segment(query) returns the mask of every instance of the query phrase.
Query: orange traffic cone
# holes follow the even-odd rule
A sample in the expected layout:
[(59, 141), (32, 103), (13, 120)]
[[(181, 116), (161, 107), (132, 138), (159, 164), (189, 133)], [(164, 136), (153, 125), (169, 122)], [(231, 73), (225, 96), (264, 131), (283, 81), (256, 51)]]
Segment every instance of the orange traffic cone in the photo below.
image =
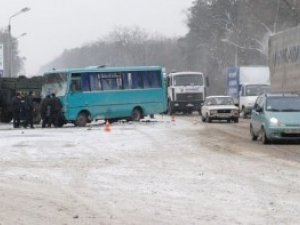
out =
[(108, 120), (107, 120), (104, 127), (104, 131), (106, 132), (110, 132), (111, 130), (110, 124)]

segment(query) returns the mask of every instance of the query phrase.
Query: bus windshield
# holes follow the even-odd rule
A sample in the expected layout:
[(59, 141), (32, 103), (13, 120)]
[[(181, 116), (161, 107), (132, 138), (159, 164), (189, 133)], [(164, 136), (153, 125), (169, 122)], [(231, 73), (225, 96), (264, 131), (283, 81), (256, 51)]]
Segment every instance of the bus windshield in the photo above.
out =
[(178, 75), (174, 76), (174, 85), (177, 86), (203, 86), (204, 82), (203, 81), (203, 75), (201, 74), (181, 74), (183, 75)]
[(42, 89), (42, 96), (45, 97), (45, 96), (53, 93), (57, 96), (63, 96), (66, 94), (67, 86), (67, 76), (66, 74), (58, 73), (54, 73), (50, 74), (46, 74), (44, 77), (44, 83)]

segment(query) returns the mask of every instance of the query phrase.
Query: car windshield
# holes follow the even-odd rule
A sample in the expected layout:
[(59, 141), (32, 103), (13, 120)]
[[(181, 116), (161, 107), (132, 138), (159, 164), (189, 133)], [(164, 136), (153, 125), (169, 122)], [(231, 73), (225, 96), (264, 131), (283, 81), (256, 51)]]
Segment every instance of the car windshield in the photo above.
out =
[(267, 111), (286, 112), (300, 112), (300, 97), (296, 96), (281, 96), (279, 97), (270, 97), (267, 99), (266, 106)]
[(246, 96), (257, 96), (264, 93), (269, 93), (270, 91), (270, 86), (266, 85), (248, 85), (246, 88)]
[(201, 74), (181, 74), (183, 75), (178, 75), (174, 76), (174, 82), (175, 86), (202, 86), (203, 84), (203, 75)]
[(207, 105), (233, 105), (234, 103), (232, 98), (230, 97), (214, 97), (216, 98), (211, 98), (207, 100)]

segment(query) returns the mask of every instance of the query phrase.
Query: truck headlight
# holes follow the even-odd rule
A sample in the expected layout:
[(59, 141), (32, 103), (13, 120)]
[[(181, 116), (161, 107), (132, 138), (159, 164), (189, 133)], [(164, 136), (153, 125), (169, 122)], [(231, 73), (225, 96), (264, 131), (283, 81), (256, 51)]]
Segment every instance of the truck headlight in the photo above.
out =
[(210, 114), (217, 114), (217, 110), (210, 110)]
[(234, 109), (235, 110), (231, 110), (231, 113), (236, 114), (238, 114), (238, 110)]
[(277, 118), (273, 117), (271, 118), (269, 119), (271, 120), (269, 120), (272, 125), (279, 126), (280, 124), (280, 122)]

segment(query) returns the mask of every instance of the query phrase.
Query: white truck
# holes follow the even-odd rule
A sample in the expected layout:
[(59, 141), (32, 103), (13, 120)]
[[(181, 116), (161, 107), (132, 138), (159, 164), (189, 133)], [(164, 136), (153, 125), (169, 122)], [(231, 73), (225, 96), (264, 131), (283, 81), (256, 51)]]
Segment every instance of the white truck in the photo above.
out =
[(201, 115), (201, 108), (206, 96), (206, 89), (208, 85), (208, 81), (205, 77), (202, 72), (171, 72), (167, 77), (167, 81), (168, 111), (170, 115), (177, 112), (181, 112), (190, 114), (194, 111), (198, 111)]
[(270, 37), (269, 42), (269, 46), (268, 50), (270, 73), (271, 87), (273, 92), (278, 92), (285, 93), (283, 92), (295, 93), (300, 94), (300, 26), (280, 32)]
[(236, 104), (239, 108), (241, 115), (245, 118), (250, 114), (255, 102), (257, 97), (261, 94), (270, 91), (270, 77), (269, 68), (265, 66), (246, 66), (242, 67), (232, 67), (227, 69), (226, 72), (227, 77), (226, 81), (227, 89), (227, 95), (232, 96), (234, 99)]

